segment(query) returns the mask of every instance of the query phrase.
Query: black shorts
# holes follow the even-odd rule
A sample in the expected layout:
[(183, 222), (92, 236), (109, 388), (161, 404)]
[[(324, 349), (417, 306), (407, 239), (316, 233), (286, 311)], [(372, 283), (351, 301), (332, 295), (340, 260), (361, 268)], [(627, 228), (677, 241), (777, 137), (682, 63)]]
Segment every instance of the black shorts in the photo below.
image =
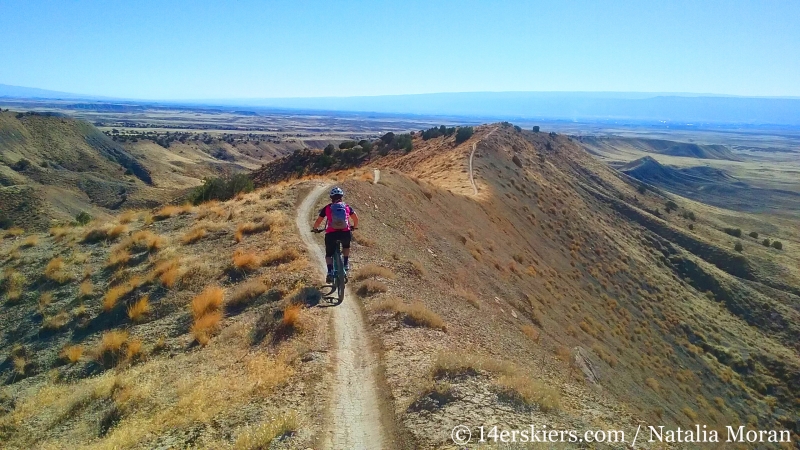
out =
[(352, 231), (334, 231), (325, 234), (325, 239), (326, 257), (333, 257), (336, 247), (336, 240), (341, 241), (342, 245), (342, 248), (349, 250), (352, 236)]

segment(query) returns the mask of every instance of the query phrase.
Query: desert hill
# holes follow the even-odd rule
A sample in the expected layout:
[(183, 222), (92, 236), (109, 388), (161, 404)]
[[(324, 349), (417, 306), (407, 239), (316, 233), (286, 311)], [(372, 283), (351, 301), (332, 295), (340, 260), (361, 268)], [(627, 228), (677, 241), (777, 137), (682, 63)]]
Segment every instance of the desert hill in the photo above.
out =
[[(450, 431), (455, 424), (525, 426), (533, 424), (554, 429), (624, 429), (631, 437), (639, 423), (688, 427), (700, 422), (714, 429), (740, 424), (759, 429), (787, 429), (796, 435), (800, 378), (800, 263), (800, 232), (794, 224), (755, 214), (733, 213), (658, 190), (604, 164), (568, 136), (522, 131), (508, 124), (475, 126), (473, 135), (456, 143), (457, 132), (426, 139), (417, 133), (358, 144), (359, 149), (332, 153), (300, 151), (260, 168), (251, 175), (261, 189), (228, 201), (121, 215), (107, 222), (53, 230), (48, 234), (7, 233), (0, 245), (3, 283), (0, 408), (0, 437), (14, 448), (56, 444), (105, 448), (175, 446), (259, 448), (270, 444), (316, 448), (326, 433), (326, 403), (344, 381), (331, 378), (335, 361), (328, 326), (338, 306), (324, 307), (314, 289), (320, 277), (296, 226), (309, 226), (313, 217), (291, 217), (316, 185), (340, 184), (362, 221), (355, 239), (349, 301), (363, 304), (366, 329), (380, 358), (381, 411), (388, 430), (384, 448), (451, 448)], [(634, 166), (669, 172), (645, 160)]]
[(736, 155), (727, 146), (712, 144), (700, 144), (653, 139), (635, 138), (582, 136), (579, 141), (586, 149), (595, 154), (603, 154), (613, 149), (627, 148), (634, 151), (680, 157), (719, 160), (739, 161), (743, 158)]
[(150, 208), (179, 199), (190, 189), (201, 184), (204, 178), (247, 171), (298, 148), (304, 144), (267, 145), (257, 140), (224, 140), (219, 137), (192, 135), (187, 142), (185, 135), (147, 134), (151, 139), (137, 139), (140, 135), (101, 131), (87, 122), (60, 115), (6, 111), (0, 113), (0, 207), (5, 228), (13, 226), (44, 230), (55, 224), (73, 221), (78, 213), (85, 212), (94, 217), (108, 218), (120, 209)]

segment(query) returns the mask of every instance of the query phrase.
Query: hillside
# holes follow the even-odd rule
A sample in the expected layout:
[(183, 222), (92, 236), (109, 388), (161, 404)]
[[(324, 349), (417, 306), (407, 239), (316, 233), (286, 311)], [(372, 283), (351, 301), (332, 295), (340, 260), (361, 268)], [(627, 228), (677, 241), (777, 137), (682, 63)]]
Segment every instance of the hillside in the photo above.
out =
[[(44, 230), (53, 225), (73, 221), (78, 213), (86, 212), (95, 217), (108, 218), (117, 211), (123, 209), (151, 208), (181, 197), (188, 189), (200, 185), (204, 178), (229, 173), (247, 171), (303, 145), (264, 145), (256, 140), (224, 141), (218, 137), (204, 136), (202, 142), (198, 137), (187, 141), (184, 136), (152, 133), (153, 139), (136, 139), (136, 135), (120, 135), (117, 131), (104, 133), (87, 122), (57, 115), (0, 111), (0, 210), (3, 216), (4, 228), (19, 226), (30, 229)], [(172, 145), (156, 143), (156, 136), (162, 142), (180, 137)]]
[[(104, 223), (52, 230), (50, 234), (6, 233), (0, 247), (3, 283), (0, 408), (0, 437), (12, 448), (57, 445), (109, 448), (193, 447), (204, 448), (316, 448), (329, 441), (336, 393), (366, 382), (334, 378), (342, 361), (357, 361), (358, 352), (377, 354), (378, 408), (385, 433), (375, 448), (454, 448), (450, 433), (456, 424), (586, 430), (625, 430), (629, 441), (639, 424), (723, 429), (728, 424), (798, 433), (800, 378), (800, 230), (795, 223), (763, 215), (735, 213), (662, 192), (604, 165), (567, 136), (519, 131), (503, 124), (479, 126), (463, 144), (450, 135), (424, 140), (416, 132), (409, 147), (376, 146), (345, 161), (343, 152), (326, 161), (320, 153), (298, 152), (252, 174), (262, 189), (227, 202), (120, 215)], [(326, 199), (308, 196), (333, 183), (342, 185), (362, 222), (355, 239), (348, 308), (357, 305), (349, 324), (363, 331), (374, 344), (342, 355), (334, 326), (345, 306), (322, 303), (316, 290), (321, 270), (298, 230), (314, 218), (292, 216), (304, 199), (319, 208)], [(763, 246), (761, 240), (781, 241), (781, 248)], [(473, 151), (474, 189), (468, 172)], [(147, 295), (149, 309), (135, 306)], [(106, 333), (125, 329), (124, 339)]]
[(742, 157), (735, 155), (728, 146), (707, 144), (700, 144), (654, 139), (609, 137), (581, 136), (580, 143), (593, 154), (605, 154), (611, 151), (619, 151), (619, 149), (627, 149), (631, 151), (650, 153), (679, 157), (719, 160), (741, 161)]

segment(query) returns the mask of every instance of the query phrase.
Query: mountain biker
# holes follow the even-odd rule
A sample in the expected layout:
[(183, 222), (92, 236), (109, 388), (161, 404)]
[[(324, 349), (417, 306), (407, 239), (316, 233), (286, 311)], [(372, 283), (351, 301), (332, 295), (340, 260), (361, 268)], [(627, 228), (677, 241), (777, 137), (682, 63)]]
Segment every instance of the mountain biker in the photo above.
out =
[[(338, 187), (333, 187), (330, 192), (331, 203), (322, 208), (319, 213), (319, 216), (313, 225), (312, 231), (316, 231), (324, 219), (326, 220), (325, 237), (326, 260), (327, 270), (326, 282), (331, 283), (333, 279), (333, 256), (335, 252), (337, 240), (342, 243), (342, 253), (345, 273), (349, 272), (349, 265), (350, 245), (352, 237), (352, 230), (358, 228), (359, 219), (353, 208), (343, 202), (344, 191)], [(350, 222), (351, 217), (353, 223), (351, 227)]]

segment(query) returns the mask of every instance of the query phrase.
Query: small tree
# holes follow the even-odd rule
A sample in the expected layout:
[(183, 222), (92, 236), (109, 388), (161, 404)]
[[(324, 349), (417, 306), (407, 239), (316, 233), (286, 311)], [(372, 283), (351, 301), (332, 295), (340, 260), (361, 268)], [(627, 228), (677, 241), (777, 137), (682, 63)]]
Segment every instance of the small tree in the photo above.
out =
[(357, 142), (353, 141), (345, 141), (339, 144), (339, 149), (345, 150), (348, 149), (355, 147), (357, 144)]
[(89, 223), (92, 219), (92, 218), (89, 214), (84, 211), (83, 211), (78, 214), (77, 214), (75, 218), (77, 223), (81, 225), (85, 225)]
[(776, 240), (772, 242), (772, 247), (778, 250), (782, 250), (782, 244), (781, 242)]
[(771, 244), (770, 240), (767, 238), (766, 238), (762, 241), (762, 245), (766, 247), (769, 247)]
[(457, 131), (455, 140), (457, 144), (464, 142), (472, 136), (474, 131), (472, 126), (466, 127), (459, 127)]
[(740, 243), (742, 242), (737, 242), (734, 247), (735, 251), (740, 252), (744, 251), (743, 250), (743, 245)]
[(16, 162), (11, 166), (12, 169), (19, 172), (24, 171), (31, 166), (31, 162), (27, 159), (26, 158), (22, 158)]
[(755, 239), (757, 239), (759, 235), (757, 232), (754, 231), (749, 233), (749, 236)]
[(540, 127), (538, 126), (534, 126), (533, 125), (532, 130), (534, 133), (538, 133), (540, 131)]
[(333, 144), (328, 144), (324, 149), (323, 151), (324, 155), (328, 155), (328, 156), (332, 155), (335, 151), (335, 148)]

